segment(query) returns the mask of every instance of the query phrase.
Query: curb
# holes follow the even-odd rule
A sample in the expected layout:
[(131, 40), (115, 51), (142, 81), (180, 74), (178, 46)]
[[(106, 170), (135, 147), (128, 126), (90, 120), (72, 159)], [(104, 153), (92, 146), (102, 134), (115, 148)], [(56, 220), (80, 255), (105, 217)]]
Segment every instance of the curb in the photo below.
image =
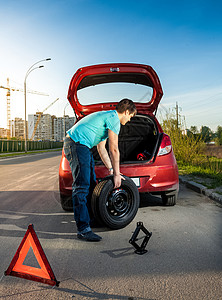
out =
[(184, 184), (189, 188), (193, 190), (198, 193), (202, 194), (208, 197), (213, 200), (222, 204), (222, 195), (219, 194), (210, 189), (209, 189), (205, 186), (201, 184), (197, 183), (193, 181), (188, 180), (187, 178), (181, 175), (179, 177), (179, 181)]

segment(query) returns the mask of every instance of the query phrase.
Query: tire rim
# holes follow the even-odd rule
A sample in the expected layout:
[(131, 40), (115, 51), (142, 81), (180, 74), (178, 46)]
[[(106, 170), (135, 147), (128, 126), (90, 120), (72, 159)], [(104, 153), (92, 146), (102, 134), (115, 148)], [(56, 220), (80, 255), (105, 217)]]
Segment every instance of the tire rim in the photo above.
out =
[(122, 217), (127, 215), (130, 211), (132, 206), (132, 200), (133, 198), (131, 190), (119, 188), (121, 189), (116, 189), (111, 192), (110, 193), (109, 195), (106, 203), (107, 211), (108, 212), (110, 216), (117, 218), (122, 218)]

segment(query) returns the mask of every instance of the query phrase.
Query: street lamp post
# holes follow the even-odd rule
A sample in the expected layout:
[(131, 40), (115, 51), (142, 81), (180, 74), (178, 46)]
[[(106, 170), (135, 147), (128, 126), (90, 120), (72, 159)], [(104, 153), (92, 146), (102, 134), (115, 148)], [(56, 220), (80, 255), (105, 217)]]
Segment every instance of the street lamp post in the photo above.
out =
[(67, 103), (64, 108), (64, 115), (63, 119), (64, 121), (64, 139), (66, 135), (66, 131), (65, 120), (65, 111), (66, 107), (70, 104), (68, 103)]
[(41, 65), (36, 67), (33, 67), (41, 62), (46, 61), (48, 61), (52, 59), (50, 58), (46, 58), (48, 59), (44, 59), (39, 61), (35, 63), (30, 67), (26, 73), (24, 81), (24, 93), (25, 109), (25, 138), (24, 136), (25, 140), (25, 152), (27, 152), (27, 132), (26, 115), (26, 80), (29, 74), (36, 69), (44, 67), (45, 66)]

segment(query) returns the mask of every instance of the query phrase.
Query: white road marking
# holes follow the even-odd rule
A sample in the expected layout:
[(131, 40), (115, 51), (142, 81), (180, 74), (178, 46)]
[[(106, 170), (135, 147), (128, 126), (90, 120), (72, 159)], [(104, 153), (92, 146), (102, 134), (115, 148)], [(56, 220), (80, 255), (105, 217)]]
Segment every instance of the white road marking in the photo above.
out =
[(12, 219), (16, 220), (28, 217), (26, 216), (13, 215), (7, 214), (0, 214), (0, 218), (5, 219)]

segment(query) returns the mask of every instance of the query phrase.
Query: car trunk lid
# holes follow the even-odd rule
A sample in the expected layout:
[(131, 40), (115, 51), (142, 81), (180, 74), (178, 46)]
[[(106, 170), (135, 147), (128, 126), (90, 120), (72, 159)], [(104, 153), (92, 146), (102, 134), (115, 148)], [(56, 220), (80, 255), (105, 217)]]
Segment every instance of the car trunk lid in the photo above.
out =
[[(156, 110), (163, 94), (162, 88), (158, 77), (153, 68), (147, 65), (126, 63), (117, 64), (103, 64), (84, 67), (77, 70), (70, 83), (68, 94), (68, 99), (77, 116), (82, 117), (96, 111), (115, 109), (117, 103), (121, 100), (110, 96), (109, 92), (105, 92), (105, 87), (108, 85), (118, 92), (118, 88), (124, 94), (126, 92), (128, 97), (135, 102), (138, 113), (144, 113), (142, 114), (152, 113)], [(94, 87), (98, 87), (104, 89), (101, 95), (101, 99), (100, 101), (95, 92), (95, 97), (93, 100), (93, 93), (95, 89)], [(135, 88), (139, 88), (144, 95), (142, 98), (134, 100), (137, 95), (135, 92)], [(81, 103), (82, 90), (86, 90), (85, 97), (82, 97), (83, 101)], [(144, 88), (149, 88), (153, 92), (144, 92)], [(122, 83), (124, 88), (119, 88)], [(107, 96), (107, 101), (103, 101)], [(130, 94), (131, 89), (132, 89), (132, 93)], [(92, 93), (92, 88), (94, 89)]]

